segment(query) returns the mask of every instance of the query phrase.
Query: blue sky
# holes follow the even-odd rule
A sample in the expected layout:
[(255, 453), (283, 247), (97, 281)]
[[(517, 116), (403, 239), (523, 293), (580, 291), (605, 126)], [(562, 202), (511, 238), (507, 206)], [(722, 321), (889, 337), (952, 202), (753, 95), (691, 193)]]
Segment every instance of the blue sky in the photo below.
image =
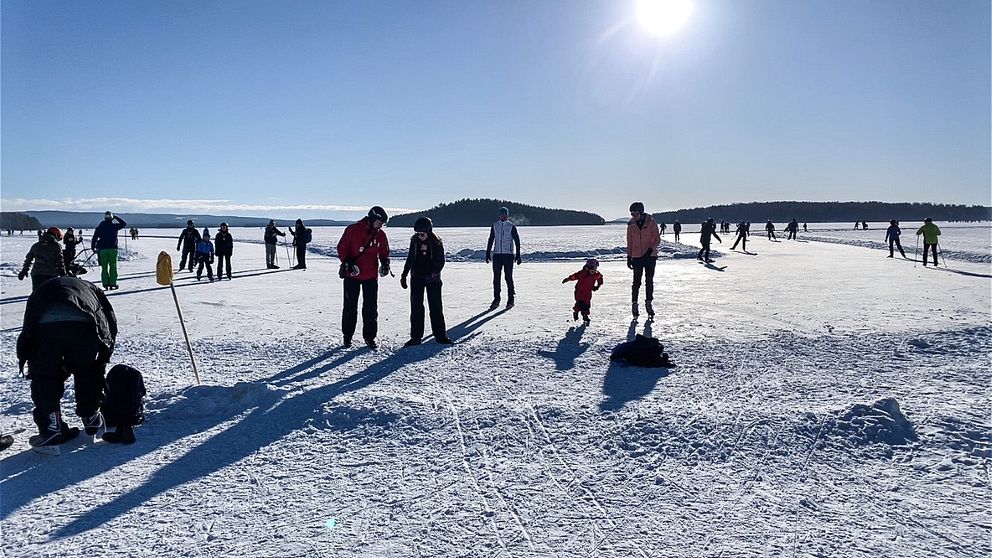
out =
[(916, 1), (697, 0), (685, 27), (664, 39), (649, 34), (635, 20), (634, 0), (594, 1), (210, 1), (2, 1), (2, 66), (0, 199), (4, 210), (49, 209), (204, 212), (289, 217), (349, 217), (375, 203), (394, 210), (419, 209), (465, 197), (497, 197), (538, 205), (590, 210), (609, 218), (622, 216), (634, 199), (653, 211), (757, 200), (871, 200), (990, 204), (990, 4), (986, 0)]

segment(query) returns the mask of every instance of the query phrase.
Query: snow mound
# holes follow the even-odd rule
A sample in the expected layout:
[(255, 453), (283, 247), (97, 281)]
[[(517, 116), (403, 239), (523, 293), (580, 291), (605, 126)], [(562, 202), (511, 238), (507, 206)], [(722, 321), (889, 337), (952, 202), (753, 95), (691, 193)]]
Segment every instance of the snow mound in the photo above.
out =
[(200, 418), (221, 416), (230, 417), (252, 408), (273, 405), (288, 388), (280, 388), (267, 383), (239, 382), (231, 386), (212, 386), (204, 385), (187, 388), (175, 397), (160, 399), (149, 404), (150, 409), (166, 409), (181, 410), (186, 416)]
[(825, 423), (825, 430), (828, 435), (843, 437), (854, 446), (863, 446), (875, 444), (882, 444), (895, 447), (909, 445), (919, 440), (914, 426), (902, 412), (897, 401), (893, 398), (885, 398), (870, 404), (855, 404)]

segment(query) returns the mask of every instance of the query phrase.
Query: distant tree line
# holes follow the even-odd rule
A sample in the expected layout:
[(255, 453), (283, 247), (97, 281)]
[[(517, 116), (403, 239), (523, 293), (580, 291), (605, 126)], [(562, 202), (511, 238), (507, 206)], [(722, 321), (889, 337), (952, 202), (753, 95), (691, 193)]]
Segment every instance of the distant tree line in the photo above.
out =
[(19, 231), (30, 230), (34, 231), (42, 229), (42, 225), (37, 218), (28, 215), (24, 213), (16, 212), (0, 212), (0, 229), (5, 230), (14, 230)]
[(887, 221), (894, 219), (901, 221), (921, 221), (927, 217), (940, 221), (979, 221), (992, 219), (992, 207), (976, 205), (969, 206), (952, 204), (865, 202), (815, 202), (782, 201), (778, 202), (758, 202), (730, 204), (663, 212), (653, 214), (656, 221), (670, 223), (677, 220), (683, 223), (698, 223), (710, 218), (720, 221), (737, 222), (743, 220), (754, 222), (787, 222), (794, 218), (801, 222)]
[(599, 214), (581, 211), (538, 207), (510, 201), (493, 199), (463, 199), (450, 203), (442, 203), (424, 211), (393, 216), (389, 221), (389, 227), (412, 227), (418, 217), (428, 216), (436, 227), (487, 226), (498, 218), (498, 212), (501, 207), (507, 207), (510, 212), (510, 218), (517, 225), (528, 226), (575, 225), (602, 225), (605, 221)]

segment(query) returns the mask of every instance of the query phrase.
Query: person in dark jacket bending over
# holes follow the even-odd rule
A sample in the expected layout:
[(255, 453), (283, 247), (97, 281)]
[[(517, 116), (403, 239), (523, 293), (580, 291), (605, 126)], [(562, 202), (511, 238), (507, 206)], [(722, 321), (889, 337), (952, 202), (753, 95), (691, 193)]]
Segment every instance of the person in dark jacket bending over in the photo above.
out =
[(503, 206), (499, 211), (499, 218), (492, 225), (487, 245), (485, 261), (493, 264), (493, 287), (494, 297), (490, 307), (491, 311), (499, 306), (501, 299), (501, 283), (500, 272), (504, 275), (507, 285), (508, 298), (506, 308), (512, 308), (515, 303), (515, 289), (513, 279), (513, 269), (514, 261), (517, 265), (521, 265), (520, 246), (520, 241), (516, 226), (508, 219), (509, 209)]
[(276, 253), (277, 236), (286, 237), (285, 233), (281, 232), (277, 227), (274, 220), (270, 220), (264, 231), (264, 239), (266, 259), (266, 269), (277, 269), (280, 267), (275, 264)]
[(345, 347), (351, 347), (353, 336), (357, 325), (359, 293), (362, 295), (362, 303), (363, 337), (367, 346), (372, 349), (378, 348), (377, 335), (377, 301), (378, 277), (389, 275), (389, 249), (387, 237), (381, 227), (389, 220), (385, 210), (377, 205), (370, 209), (368, 216), (346, 228), (337, 246), (337, 254), (342, 263), (342, 270), (344, 282), (344, 306), (342, 316), (342, 330)]
[(17, 354), (21, 370), (27, 364), (32, 400), (34, 404), (33, 417), (40, 433), (29, 440), (32, 446), (58, 445), (77, 436), (80, 429), (67, 425), (62, 416), (60, 402), (64, 392), (64, 383), (68, 376), (74, 376), (76, 413), (81, 419), (88, 435), (101, 436), (108, 442), (121, 442), (112, 432), (104, 433), (105, 423), (99, 409), (103, 396), (105, 367), (113, 353), (118, 331), (114, 311), (105, 294), (92, 283), (72, 277), (60, 277), (44, 283), (27, 301), (22, 330), (17, 340)]
[(411, 238), (410, 246), (400, 281), (402, 288), (408, 288), (407, 278), (410, 274), (411, 330), (410, 339), (404, 346), (409, 347), (421, 344), (424, 331), (424, 294), (426, 289), (432, 332), (437, 343), (442, 344), (453, 344), (447, 336), (442, 304), (442, 289), (441, 272), (445, 263), (443, 242), (433, 231), (432, 221), (426, 217), (419, 217), (414, 224), (415, 233)]
[(50, 227), (42, 236), (39, 241), (33, 244), (25, 258), (23, 266), (18, 275), (19, 280), (23, 280), (30, 272), (32, 283), (32, 291), (36, 291), (42, 283), (54, 278), (66, 275), (61, 245), (57, 242), (62, 238), (61, 230), (56, 227)]
[(101, 269), (101, 281), (105, 290), (117, 290), (118, 231), (126, 227), (126, 221), (108, 211), (104, 215), (104, 219), (96, 228), (91, 238), (91, 249), (98, 254), (98, 258)]
[(189, 262), (188, 269), (192, 273), (195, 263), (195, 255), (197, 243), (201, 240), (201, 235), (196, 229), (192, 220), (187, 220), (187, 226), (182, 232), (177, 243), (177, 251), (182, 250), (182, 255), (179, 270), (186, 268), (187, 258)]
[(295, 246), (297, 259), (297, 265), (293, 266), (292, 269), (307, 269), (306, 262), (306, 247), (310, 239), (310, 229), (306, 228), (301, 218), (295, 221), (295, 228), (288, 229), (294, 237), (293, 244)]
[(226, 262), (227, 279), (231, 280), (231, 257), (233, 253), (233, 238), (229, 230), (227, 222), (221, 222), (219, 231), (216, 235), (214, 241), (215, 254), (217, 259), (217, 274), (218, 282), (224, 275)]

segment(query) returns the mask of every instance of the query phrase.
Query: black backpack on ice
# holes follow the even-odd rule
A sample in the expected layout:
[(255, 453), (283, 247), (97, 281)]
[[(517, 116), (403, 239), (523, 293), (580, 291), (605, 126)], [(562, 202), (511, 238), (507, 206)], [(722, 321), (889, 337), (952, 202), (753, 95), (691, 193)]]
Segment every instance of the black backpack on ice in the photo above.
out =
[(124, 424), (137, 425), (144, 421), (144, 399), (146, 391), (142, 375), (137, 369), (123, 364), (118, 364), (111, 368), (106, 377), (106, 396), (101, 408), (107, 424), (111, 426), (116, 426)]
[(669, 355), (663, 351), (663, 346), (658, 339), (637, 334), (633, 341), (622, 343), (615, 348), (610, 357), (611, 361), (621, 360), (631, 365), (643, 367), (670, 367), (674, 366), (669, 359)]

